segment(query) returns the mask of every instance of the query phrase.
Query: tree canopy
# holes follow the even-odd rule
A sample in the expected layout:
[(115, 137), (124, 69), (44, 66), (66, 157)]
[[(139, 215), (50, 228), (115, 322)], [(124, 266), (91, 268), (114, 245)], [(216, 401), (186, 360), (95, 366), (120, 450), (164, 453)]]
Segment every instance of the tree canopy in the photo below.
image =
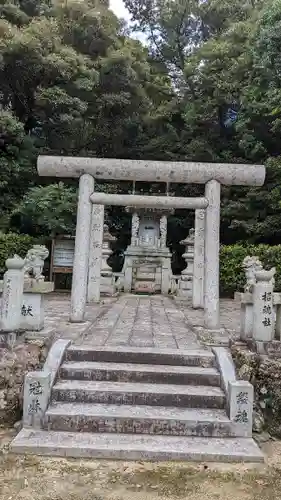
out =
[[(243, 163), (265, 163), (267, 168), (266, 182), (262, 188), (223, 188), (221, 236), (224, 243), (248, 240), (254, 243), (281, 243), (281, 156), (280, 145), (281, 117), (281, 0), (205, 0), (124, 0), (134, 23), (129, 27), (115, 16), (105, 0), (0, 0), (0, 164), (1, 170), (0, 229), (26, 232), (30, 234), (49, 234), (74, 231), (77, 183), (70, 180), (63, 183), (37, 178), (36, 159), (40, 153), (98, 157)], [(193, 215), (179, 213), (174, 216), (172, 245), (184, 237), (193, 223)], [(128, 217), (123, 210), (108, 209), (107, 219), (113, 231), (128, 226)], [(200, 191), (200, 186), (174, 186), (173, 192), (193, 195)], [(134, 37), (136, 31), (146, 34), (147, 44), (143, 44)], [(123, 186), (103, 185), (103, 189), (121, 191)]]

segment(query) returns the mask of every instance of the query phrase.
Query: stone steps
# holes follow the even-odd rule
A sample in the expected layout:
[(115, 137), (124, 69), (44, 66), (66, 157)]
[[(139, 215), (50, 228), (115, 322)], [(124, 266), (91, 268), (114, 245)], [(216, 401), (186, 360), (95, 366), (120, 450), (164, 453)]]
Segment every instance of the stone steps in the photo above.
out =
[(67, 351), (59, 372), (59, 377), (52, 389), (51, 401), (43, 419), (43, 430), (23, 429), (13, 442), (11, 448), (13, 452), (74, 457), (134, 460), (181, 460), (235, 462), (263, 462), (263, 456), (253, 439), (248, 437), (248, 429), (230, 420), (227, 415), (225, 392), (220, 388), (221, 380), (213, 352), (202, 349), (185, 351), (150, 348), (71, 346)]
[(219, 387), (199, 386), (195, 386), (168, 384), (130, 383), (100, 381), (68, 380), (60, 380), (54, 386), (52, 392), (52, 401), (59, 401), (88, 403), (111, 404), (148, 405), (155, 406), (181, 406), (198, 408), (224, 408), (225, 402), (225, 396), (223, 391)]
[(163, 349), (131, 347), (121, 347), (117, 346), (109, 347), (98, 347), (94, 348), (90, 346), (74, 346), (69, 347), (66, 353), (66, 360), (75, 362), (82, 361), (89, 361), (117, 363), (131, 363), (157, 365), (182, 366), (191, 366), (212, 367), (215, 363), (215, 355), (210, 351), (202, 349), (186, 351), (171, 349)]
[(64, 379), (79, 380), (105, 381), (122, 382), (136, 382), (174, 384), (192, 384), (210, 386), (219, 386), (220, 382), (220, 375), (217, 369), (212, 367), (182, 366), (157, 365), (125, 363), (91, 362), (67, 362), (62, 365), (60, 371), (60, 378)]
[(61, 432), (27, 429), (22, 429), (11, 444), (11, 452), (19, 453), (54, 456), (88, 458), (132, 460), (170, 461), (225, 462), (264, 462), (263, 455), (255, 442), (250, 438), (220, 438), (190, 437), (120, 434), (104, 433), (100, 434), (71, 432)]
[(224, 410), (216, 410), (158, 406), (130, 405), (113, 405), (66, 403), (53, 403), (49, 408), (46, 414), (44, 427), (49, 430), (106, 433), (147, 434), (182, 436), (237, 437), (237, 426), (231, 423)]

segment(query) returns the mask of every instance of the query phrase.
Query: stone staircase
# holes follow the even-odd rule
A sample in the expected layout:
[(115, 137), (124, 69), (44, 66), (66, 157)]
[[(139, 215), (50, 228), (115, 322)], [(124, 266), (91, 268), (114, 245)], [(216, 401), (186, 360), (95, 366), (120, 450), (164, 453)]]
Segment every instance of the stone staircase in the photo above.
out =
[(220, 373), (216, 366), (214, 354), (209, 350), (187, 351), (172, 351), (130, 348), (93, 348), (81, 346), (70, 346), (67, 350), (56, 381), (52, 390), (50, 403), (44, 417), (43, 429), (24, 428), (12, 443), (12, 452), (63, 456), (116, 459), (220, 461), (225, 462), (233, 461), (258, 462), (263, 461), (263, 455), (252, 438), (240, 436), (239, 426), (229, 420), (225, 409), (226, 403), (225, 393), (221, 388)]

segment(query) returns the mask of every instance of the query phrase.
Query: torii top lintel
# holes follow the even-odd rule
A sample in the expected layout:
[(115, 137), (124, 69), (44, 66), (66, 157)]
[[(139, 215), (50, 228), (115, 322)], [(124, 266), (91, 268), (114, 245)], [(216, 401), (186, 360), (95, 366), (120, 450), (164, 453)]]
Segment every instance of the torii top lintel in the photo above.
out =
[(124, 180), (128, 181), (192, 183), (204, 184), (213, 179), (225, 185), (263, 186), (265, 178), (265, 167), (261, 165), (208, 163), (182, 162), (109, 159), (91, 158), (81, 157), (43, 156), (39, 156), (37, 165), (39, 176), (45, 176), (67, 178), (78, 178), (84, 174), (89, 174), (98, 179), (111, 180)]

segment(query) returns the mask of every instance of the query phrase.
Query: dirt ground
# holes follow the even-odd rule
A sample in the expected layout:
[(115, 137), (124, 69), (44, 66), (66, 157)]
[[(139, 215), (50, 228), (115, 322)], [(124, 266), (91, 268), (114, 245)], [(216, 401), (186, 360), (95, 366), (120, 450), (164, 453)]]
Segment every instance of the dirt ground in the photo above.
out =
[(0, 428), (0, 500), (132, 500), (171, 500), (179, 499), (196, 500), (252, 500), (274, 500), (281, 499), (281, 442), (272, 441), (264, 445), (264, 450), (268, 455), (267, 464), (254, 466), (209, 464), (163, 463), (126, 462), (107, 461), (55, 459), (29, 456), (18, 456), (10, 454), (8, 450), (9, 443), (15, 431)]

